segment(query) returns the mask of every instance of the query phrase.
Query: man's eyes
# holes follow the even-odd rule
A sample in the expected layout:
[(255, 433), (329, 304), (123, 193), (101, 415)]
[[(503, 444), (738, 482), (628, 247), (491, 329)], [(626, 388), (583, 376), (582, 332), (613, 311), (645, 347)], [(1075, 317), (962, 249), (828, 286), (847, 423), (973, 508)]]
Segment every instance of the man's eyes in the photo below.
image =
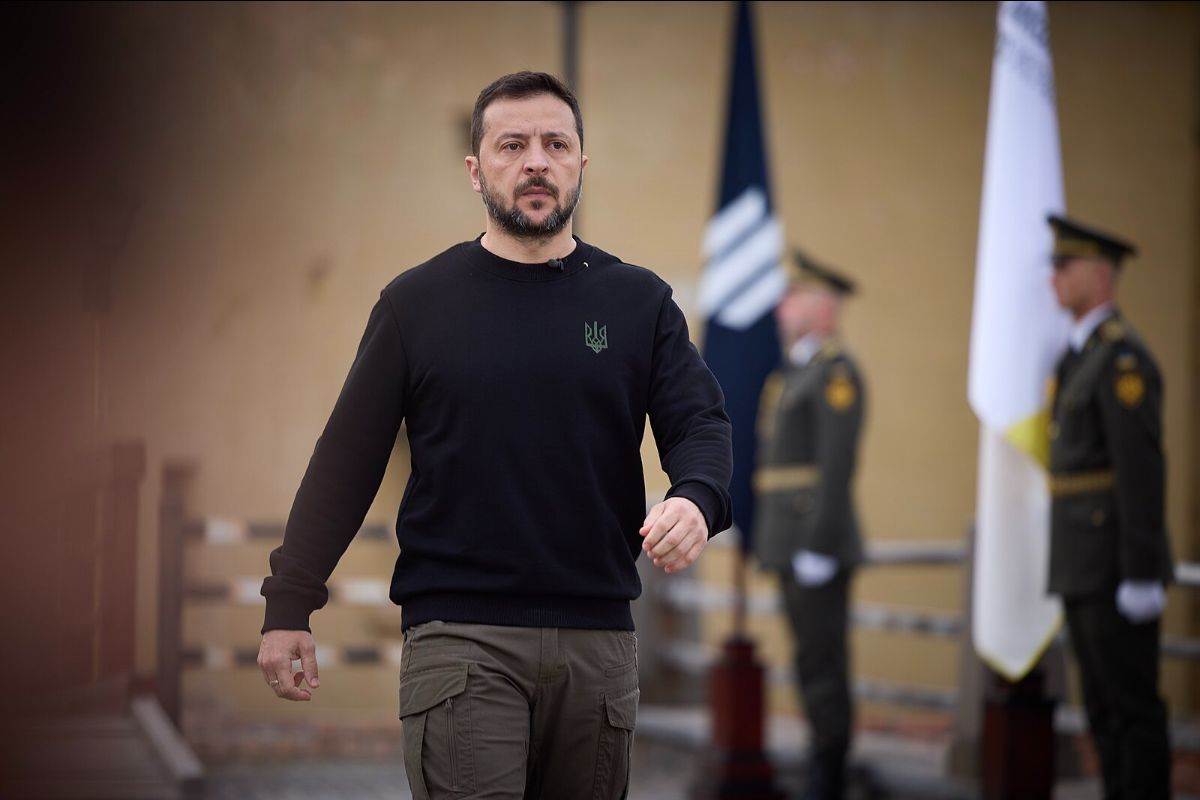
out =
[[(565, 151), (570, 148), (566, 142), (559, 140), (553, 140), (548, 145), (548, 149), (559, 151)], [(522, 143), (515, 141), (503, 143), (500, 148), (502, 151), (515, 152), (522, 148)]]

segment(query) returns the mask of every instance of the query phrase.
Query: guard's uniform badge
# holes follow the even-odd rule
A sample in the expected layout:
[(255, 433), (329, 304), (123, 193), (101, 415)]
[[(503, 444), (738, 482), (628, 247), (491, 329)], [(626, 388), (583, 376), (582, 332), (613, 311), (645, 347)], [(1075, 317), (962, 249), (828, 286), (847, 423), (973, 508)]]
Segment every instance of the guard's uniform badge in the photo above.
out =
[(1131, 409), (1136, 408), (1141, 404), (1145, 394), (1145, 383), (1141, 373), (1134, 370), (1127, 370), (1118, 375), (1114, 382), (1114, 391), (1119, 402), (1126, 407)]
[(825, 397), (828, 405), (836, 411), (841, 412), (846, 410), (854, 404), (856, 397), (856, 390), (854, 384), (846, 374), (840, 373), (835, 375), (830, 379), (825, 388)]

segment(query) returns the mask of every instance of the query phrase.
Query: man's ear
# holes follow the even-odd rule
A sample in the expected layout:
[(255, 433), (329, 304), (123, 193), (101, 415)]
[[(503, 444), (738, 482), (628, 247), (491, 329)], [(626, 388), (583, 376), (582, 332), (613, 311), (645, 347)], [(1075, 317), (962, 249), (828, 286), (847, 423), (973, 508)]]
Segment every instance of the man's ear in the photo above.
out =
[(466, 156), (465, 162), (472, 185), (473, 189), (476, 193), (480, 193), (482, 189), (479, 179), (479, 159), (475, 156)]

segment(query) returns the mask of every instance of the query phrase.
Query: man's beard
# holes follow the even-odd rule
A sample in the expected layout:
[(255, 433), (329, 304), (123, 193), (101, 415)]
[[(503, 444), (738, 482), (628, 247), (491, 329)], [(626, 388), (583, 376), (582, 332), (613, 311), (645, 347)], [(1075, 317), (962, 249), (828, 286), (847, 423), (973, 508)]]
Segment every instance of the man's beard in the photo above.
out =
[[(519, 184), (514, 191), (514, 199), (511, 206), (506, 206), (502, 198), (491, 191), (481, 171), (480, 174), (481, 195), (489, 216), (509, 235), (521, 239), (547, 240), (562, 230), (571, 219), (581, 195), (582, 183), (582, 173), (576, 186), (563, 203), (558, 203), (559, 190), (543, 178), (535, 176)], [(517, 200), (526, 192), (535, 187), (545, 189), (556, 204), (540, 223), (533, 222), (517, 205)]]

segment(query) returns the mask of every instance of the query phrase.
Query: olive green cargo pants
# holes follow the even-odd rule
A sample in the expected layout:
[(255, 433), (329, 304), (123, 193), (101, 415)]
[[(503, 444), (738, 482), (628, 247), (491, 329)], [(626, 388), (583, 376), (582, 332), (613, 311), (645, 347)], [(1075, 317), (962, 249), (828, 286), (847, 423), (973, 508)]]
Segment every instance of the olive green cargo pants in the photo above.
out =
[(400, 677), (400, 715), (403, 725), (405, 765), (414, 800), (478, 799), (499, 800), (618, 800), (626, 796), (639, 692), (635, 635), (631, 632), (519, 627), (432, 622), (410, 628), (405, 635)]

